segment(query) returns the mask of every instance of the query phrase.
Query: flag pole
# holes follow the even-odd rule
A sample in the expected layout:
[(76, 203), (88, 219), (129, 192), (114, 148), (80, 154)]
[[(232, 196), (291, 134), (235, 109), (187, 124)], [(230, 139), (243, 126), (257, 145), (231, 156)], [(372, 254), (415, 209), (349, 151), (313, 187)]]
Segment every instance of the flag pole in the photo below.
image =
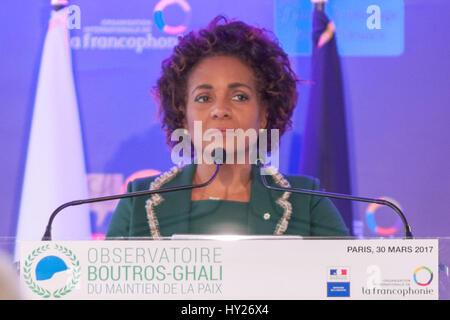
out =
[(54, 10), (57, 11), (67, 6), (68, 6), (68, 0), (51, 0), (51, 5), (52, 5)]
[(324, 7), (324, 3), (329, 1), (327, 0), (311, 0), (311, 2), (315, 4), (315, 8), (319, 11), (323, 11)]

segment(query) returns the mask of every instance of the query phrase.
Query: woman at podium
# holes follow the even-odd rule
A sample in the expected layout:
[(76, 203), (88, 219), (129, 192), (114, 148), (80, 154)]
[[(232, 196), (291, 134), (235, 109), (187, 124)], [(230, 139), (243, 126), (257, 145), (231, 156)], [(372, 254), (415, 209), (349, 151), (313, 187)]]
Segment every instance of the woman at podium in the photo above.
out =
[[(184, 166), (178, 165), (155, 177), (139, 179), (128, 184), (128, 192), (172, 187), (203, 183), (214, 174), (216, 167), (215, 163), (200, 158), (214, 148), (213, 142), (223, 147), (226, 158), (213, 181), (205, 187), (124, 199), (120, 201), (114, 213), (106, 237), (167, 237), (177, 234), (297, 235), (304, 236), (348, 236), (348, 231), (337, 209), (327, 198), (268, 190), (261, 181), (261, 169), (251, 159), (255, 153), (260, 160), (263, 146), (272, 151), (271, 156), (276, 155), (277, 140), (291, 126), (291, 117), (297, 101), (296, 85), (298, 80), (290, 65), (287, 55), (269, 33), (239, 21), (231, 21), (219, 16), (212, 21), (207, 28), (188, 34), (180, 39), (171, 56), (162, 62), (162, 71), (155, 90), (159, 105), (162, 124), (167, 140), (173, 151), (179, 151), (180, 141), (173, 138), (175, 133), (184, 133), (183, 147), (190, 146), (192, 163)], [(319, 190), (319, 183), (316, 178), (304, 176), (285, 176), (273, 168), (266, 168), (265, 174), (270, 185)], [(244, 137), (244, 143), (228, 143), (236, 132), (249, 134)]]

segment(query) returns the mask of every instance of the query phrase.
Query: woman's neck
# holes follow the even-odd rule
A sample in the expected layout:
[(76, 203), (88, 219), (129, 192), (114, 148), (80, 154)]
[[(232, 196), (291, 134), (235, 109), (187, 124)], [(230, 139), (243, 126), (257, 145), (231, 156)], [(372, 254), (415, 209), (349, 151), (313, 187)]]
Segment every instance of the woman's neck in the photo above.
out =
[[(192, 190), (192, 200), (216, 199), (247, 202), (250, 200), (251, 178), (251, 171), (252, 169), (250, 164), (240, 165), (233, 165), (223, 164), (219, 169), (219, 171), (216, 177), (208, 186), (201, 188)], [(213, 175), (217, 165), (198, 164), (194, 176), (193, 183), (196, 184), (205, 182)]]

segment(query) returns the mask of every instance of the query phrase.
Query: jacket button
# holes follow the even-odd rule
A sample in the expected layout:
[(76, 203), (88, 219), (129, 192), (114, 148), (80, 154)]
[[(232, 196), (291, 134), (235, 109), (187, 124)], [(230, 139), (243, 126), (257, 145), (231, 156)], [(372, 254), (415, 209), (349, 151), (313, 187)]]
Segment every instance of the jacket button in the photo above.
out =
[(265, 212), (263, 216), (264, 220), (269, 220), (271, 215), (269, 215), (271, 214), (267, 212), (266, 214)]

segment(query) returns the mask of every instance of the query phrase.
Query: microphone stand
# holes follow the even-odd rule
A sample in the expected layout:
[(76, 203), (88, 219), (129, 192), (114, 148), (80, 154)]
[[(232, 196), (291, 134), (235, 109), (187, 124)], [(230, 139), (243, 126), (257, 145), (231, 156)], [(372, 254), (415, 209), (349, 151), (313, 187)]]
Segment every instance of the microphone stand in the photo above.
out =
[(126, 198), (149, 195), (157, 193), (163, 193), (204, 187), (211, 183), (215, 178), (218, 174), (219, 168), (222, 163), (216, 163), (216, 168), (214, 173), (211, 178), (207, 181), (203, 183), (194, 185), (189, 185), (173, 187), (165, 188), (154, 190), (150, 190), (140, 191), (123, 194), (114, 195), (80, 200), (71, 201), (63, 204), (53, 211), (50, 217), (44, 234), (41, 241), (48, 241), (52, 240), (51, 231), (53, 221), (57, 214), (64, 209), (68, 207), (73, 206), (95, 202), (99, 202)]
[[(405, 216), (402, 212), (398, 206), (391, 202), (383, 199), (375, 199), (363, 197), (357, 197), (355, 196), (321, 191), (300, 189), (296, 188), (279, 187), (275, 186), (270, 186), (267, 181), (265, 175), (261, 174), (261, 178), (264, 186), (269, 189), (277, 191), (288, 191), (290, 192), (325, 197), (350, 200), (371, 203), (375, 203), (388, 206), (394, 210), (398, 214), (401, 219), (404, 226), (405, 231), (405, 235), (407, 239), (412, 239), (413, 237), (410, 225), (408, 223)], [(262, 166), (262, 163), (258, 161), (258, 166), (261, 170)]]

